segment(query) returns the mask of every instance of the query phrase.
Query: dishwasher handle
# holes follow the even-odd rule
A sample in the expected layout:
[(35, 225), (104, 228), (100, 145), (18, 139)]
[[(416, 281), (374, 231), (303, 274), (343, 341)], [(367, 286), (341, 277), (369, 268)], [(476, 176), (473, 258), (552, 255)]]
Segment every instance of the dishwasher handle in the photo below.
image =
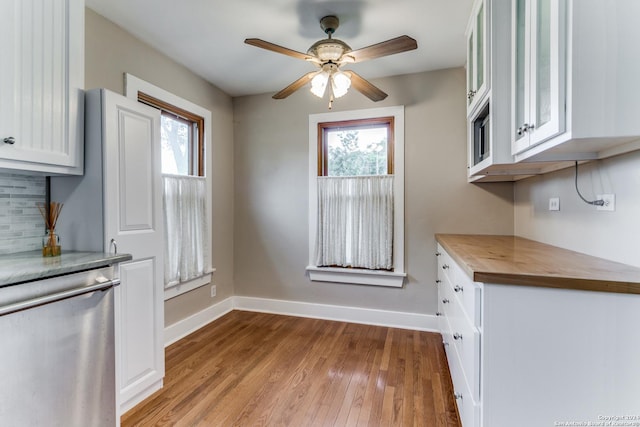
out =
[(99, 280), (92, 285), (74, 288), (56, 293), (11, 304), (0, 308), (0, 316), (2, 316), (36, 307), (74, 297), (98, 291), (104, 291), (120, 284), (120, 279), (116, 278), (111, 280)]

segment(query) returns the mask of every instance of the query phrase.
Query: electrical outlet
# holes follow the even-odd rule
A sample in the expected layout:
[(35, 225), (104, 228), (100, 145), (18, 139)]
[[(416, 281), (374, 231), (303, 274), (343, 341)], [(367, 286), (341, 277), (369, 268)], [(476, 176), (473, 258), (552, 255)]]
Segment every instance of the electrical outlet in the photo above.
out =
[(557, 197), (552, 197), (554, 198), (549, 198), (549, 211), (559, 211), (560, 209), (560, 199)]
[(216, 285), (211, 285), (211, 296), (212, 298), (216, 296)]
[(603, 200), (605, 205), (601, 206), (597, 206), (597, 210), (602, 211), (615, 211), (615, 195), (613, 194), (602, 194), (596, 196), (597, 201), (598, 200)]

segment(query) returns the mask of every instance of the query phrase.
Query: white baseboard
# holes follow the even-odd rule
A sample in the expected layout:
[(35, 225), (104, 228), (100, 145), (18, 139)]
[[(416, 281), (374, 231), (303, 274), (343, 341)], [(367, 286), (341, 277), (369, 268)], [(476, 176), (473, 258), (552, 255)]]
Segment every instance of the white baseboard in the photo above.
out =
[(164, 337), (165, 347), (196, 331), (209, 323), (228, 313), (234, 309), (233, 296), (224, 300), (169, 326), (164, 328)]
[(261, 312), (322, 319), (389, 327), (434, 332), (439, 332), (437, 318), (436, 316), (416, 313), (400, 312), (352, 307), (310, 303), (238, 296), (234, 296), (234, 309)]
[(401, 312), (332, 305), (249, 297), (234, 296), (224, 300), (170, 326), (166, 327), (164, 332), (165, 342), (165, 347), (173, 343), (235, 309), (250, 311), (322, 319), (405, 329), (434, 332), (439, 332), (437, 316), (415, 313)]

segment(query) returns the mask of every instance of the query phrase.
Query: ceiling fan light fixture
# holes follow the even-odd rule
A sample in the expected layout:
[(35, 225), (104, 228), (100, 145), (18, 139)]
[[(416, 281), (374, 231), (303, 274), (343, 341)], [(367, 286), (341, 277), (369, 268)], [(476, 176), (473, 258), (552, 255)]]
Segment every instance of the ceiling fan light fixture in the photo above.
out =
[(340, 71), (336, 71), (331, 77), (332, 91), (335, 98), (343, 97), (347, 92), (351, 85), (351, 81), (348, 75)]
[(310, 88), (311, 93), (320, 98), (323, 98), (326, 88), (330, 75), (328, 71), (320, 71), (312, 78), (311, 83), (311, 90)]

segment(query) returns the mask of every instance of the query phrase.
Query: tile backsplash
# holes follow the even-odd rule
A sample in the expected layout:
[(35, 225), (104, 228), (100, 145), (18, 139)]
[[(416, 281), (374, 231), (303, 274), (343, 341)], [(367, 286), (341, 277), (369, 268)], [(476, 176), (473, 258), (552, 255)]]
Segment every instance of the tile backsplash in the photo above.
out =
[(37, 203), (44, 203), (46, 195), (45, 177), (5, 173), (0, 172), (0, 254), (6, 254), (41, 249), (42, 239), (45, 230), (44, 221), (37, 207)]

